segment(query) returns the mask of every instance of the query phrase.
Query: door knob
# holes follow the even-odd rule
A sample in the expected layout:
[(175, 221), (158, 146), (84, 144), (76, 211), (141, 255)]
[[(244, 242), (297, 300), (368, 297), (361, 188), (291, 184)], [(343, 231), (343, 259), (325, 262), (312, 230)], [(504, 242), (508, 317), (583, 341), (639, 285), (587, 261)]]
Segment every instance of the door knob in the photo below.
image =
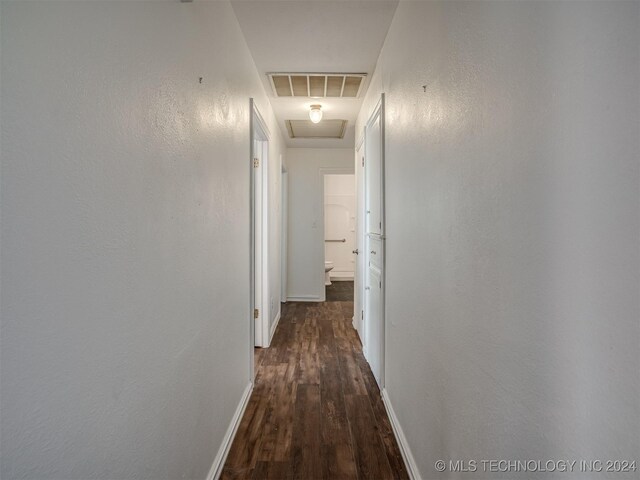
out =
[(352, 253), (357, 255), (359, 254), (359, 250), (357, 249), (356, 249), (352, 251)]

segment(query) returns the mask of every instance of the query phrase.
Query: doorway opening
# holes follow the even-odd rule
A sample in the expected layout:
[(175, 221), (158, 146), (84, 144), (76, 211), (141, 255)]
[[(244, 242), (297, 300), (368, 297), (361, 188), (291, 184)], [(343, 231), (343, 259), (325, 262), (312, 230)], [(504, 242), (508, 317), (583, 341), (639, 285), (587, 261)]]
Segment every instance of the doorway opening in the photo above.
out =
[(354, 296), (355, 256), (356, 232), (355, 228), (356, 220), (356, 192), (355, 175), (351, 173), (325, 173), (323, 177), (324, 237), (325, 297), (326, 301), (353, 301)]

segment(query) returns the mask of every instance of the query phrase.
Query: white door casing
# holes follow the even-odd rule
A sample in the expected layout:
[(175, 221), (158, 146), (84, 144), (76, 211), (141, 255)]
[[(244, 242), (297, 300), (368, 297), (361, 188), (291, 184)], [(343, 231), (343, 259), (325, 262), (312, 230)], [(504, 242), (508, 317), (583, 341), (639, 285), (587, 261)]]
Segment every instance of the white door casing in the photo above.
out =
[[(268, 256), (268, 183), (267, 179), (268, 167), (268, 158), (269, 132), (252, 99), (251, 104), (251, 172), (251, 208), (252, 212), (251, 219), (252, 226), (251, 231), (251, 301), (252, 343), (251, 354), (253, 357), (253, 346), (264, 347), (269, 347), (269, 279)], [(253, 359), (251, 364), (253, 369)]]
[(288, 173), (285, 167), (282, 167), (281, 178), (282, 191), (281, 202), (281, 297), (280, 301), (285, 304), (287, 295), (287, 262), (288, 228)]

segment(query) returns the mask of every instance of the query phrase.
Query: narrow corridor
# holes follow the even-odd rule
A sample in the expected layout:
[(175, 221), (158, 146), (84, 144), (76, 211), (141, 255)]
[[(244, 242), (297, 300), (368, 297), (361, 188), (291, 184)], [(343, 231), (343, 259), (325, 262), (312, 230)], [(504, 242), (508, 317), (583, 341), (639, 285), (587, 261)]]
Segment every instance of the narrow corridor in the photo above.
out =
[(362, 353), (361, 344), (351, 324), (354, 303), (347, 301), (329, 301), (321, 303), (290, 303), (286, 305), (270, 349), (263, 350), (257, 363), (255, 387), (224, 467), (222, 479), (404, 479), (408, 477), (375, 380)]

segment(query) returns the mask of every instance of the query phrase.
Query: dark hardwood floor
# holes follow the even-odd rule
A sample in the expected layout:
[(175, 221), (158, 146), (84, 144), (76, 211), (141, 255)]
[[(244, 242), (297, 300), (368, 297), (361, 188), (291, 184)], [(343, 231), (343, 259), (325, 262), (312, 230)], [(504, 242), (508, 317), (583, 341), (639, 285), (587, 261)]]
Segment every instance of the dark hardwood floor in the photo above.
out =
[(326, 297), (326, 301), (353, 301), (354, 295), (354, 281), (336, 281), (334, 280), (331, 285), (325, 287)]
[(337, 479), (408, 479), (407, 473), (375, 380), (363, 355), (360, 342), (352, 325), (353, 305), (352, 301), (331, 301), (322, 303), (287, 303), (270, 348), (262, 350), (257, 363), (255, 387), (224, 466), (221, 479), (289, 479), (294, 480)]

